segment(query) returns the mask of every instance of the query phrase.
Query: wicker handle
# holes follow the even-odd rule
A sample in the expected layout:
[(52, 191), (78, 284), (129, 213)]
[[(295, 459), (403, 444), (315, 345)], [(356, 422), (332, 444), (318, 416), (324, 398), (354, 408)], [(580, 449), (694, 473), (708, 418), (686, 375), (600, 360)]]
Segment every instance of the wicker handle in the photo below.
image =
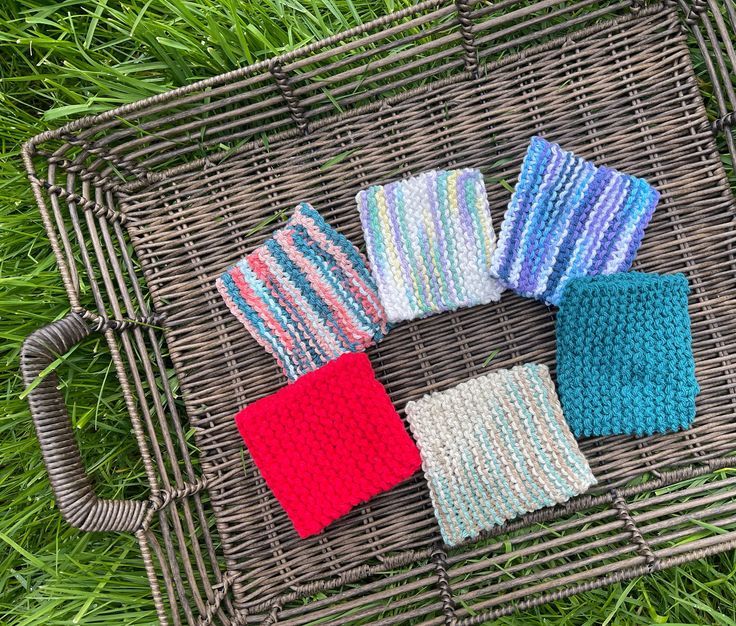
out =
[[(56, 501), (63, 517), (73, 526), (86, 531), (135, 531), (140, 527), (147, 509), (146, 502), (140, 501), (98, 499), (94, 492), (89, 478), (82, 463), (81, 453), (75, 437), (62, 395), (58, 390), (58, 379), (54, 373), (48, 373), (28, 395), (31, 413)], [(92, 331), (78, 314), (72, 313), (63, 319), (52, 323), (36, 331), (25, 340), (21, 355), (21, 368), (25, 385), (33, 383), (56, 358), (87, 337)]]

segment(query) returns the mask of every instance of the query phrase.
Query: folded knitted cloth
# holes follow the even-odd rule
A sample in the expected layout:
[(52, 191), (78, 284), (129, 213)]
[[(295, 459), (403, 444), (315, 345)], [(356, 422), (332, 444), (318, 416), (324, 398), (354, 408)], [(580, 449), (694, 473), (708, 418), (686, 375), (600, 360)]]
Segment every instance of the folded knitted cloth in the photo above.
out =
[(275, 357), (288, 379), (292, 381), (347, 352), (363, 350), (381, 338), (386, 332), (385, 314), (373, 280), (359, 251), (343, 236), (330, 227), (308, 203), (300, 203), (284, 227), (276, 231), (270, 239), (224, 273), (216, 282), (217, 287), (232, 313), (241, 321), (259, 344)]
[(315, 534), (357, 505), (409, 478), (421, 466), (418, 450), (406, 431), (383, 386), (376, 379), (367, 355), (363, 353), (348, 353), (308, 374), (274, 394), (258, 400), (238, 413), (235, 419), (239, 430), (258, 469), (291, 520), (300, 537), (306, 537)]
[(527, 364), (507, 370), (499, 370), (464, 382), (446, 391), (434, 393), (407, 404), (406, 413), (422, 457), (422, 465), (442, 536), (446, 544), (455, 545), (519, 515), (562, 502), (584, 492), (596, 482), (587, 462), (569, 431), (546, 366)]
[(490, 260), (496, 243), (482, 175), (478, 170), (463, 169), (448, 171), (430, 171), (411, 178), (362, 190), (356, 197), (371, 267), (389, 322), (414, 319), (438, 312), (497, 301), (503, 288), (489, 276)]
[(662, 275), (631, 272), (616, 275), (578, 278), (570, 281), (563, 296), (557, 316), (557, 381), (564, 414), (576, 436), (623, 434), (642, 435), (679, 430), (690, 426), (695, 416), (695, 398), (699, 390), (695, 375), (688, 310), (688, 284), (684, 275)]
[(542, 300), (549, 304), (558, 304), (568, 279), (576, 276), (606, 274), (624, 271), (630, 267), (659, 198), (659, 193), (645, 181), (603, 166), (599, 167), (539, 137), (533, 137), (522, 166), (518, 182), (507, 209), (492, 262), (491, 275), (521, 295)]

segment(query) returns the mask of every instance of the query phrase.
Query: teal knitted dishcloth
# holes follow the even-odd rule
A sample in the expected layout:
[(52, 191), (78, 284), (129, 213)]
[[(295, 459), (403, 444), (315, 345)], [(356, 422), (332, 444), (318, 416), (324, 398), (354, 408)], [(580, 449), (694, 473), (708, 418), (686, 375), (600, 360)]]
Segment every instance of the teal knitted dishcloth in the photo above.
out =
[(695, 398), (699, 391), (696, 379), (687, 299), (689, 288), (684, 274), (662, 275), (631, 272), (604, 276), (582, 277), (570, 281), (564, 293), (557, 316), (557, 377), (559, 394), (566, 419), (576, 437), (619, 434), (646, 435), (689, 428), (695, 416)]

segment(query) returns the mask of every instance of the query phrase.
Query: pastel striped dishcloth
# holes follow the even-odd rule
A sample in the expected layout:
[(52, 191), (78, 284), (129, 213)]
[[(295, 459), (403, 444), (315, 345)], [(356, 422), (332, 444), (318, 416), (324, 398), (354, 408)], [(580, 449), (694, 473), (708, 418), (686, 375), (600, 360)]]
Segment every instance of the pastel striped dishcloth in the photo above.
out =
[(505, 215), (492, 263), (491, 275), (521, 295), (542, 300), (549, 304), (558, 305), (567, 281), (576, 276), (608, 274), (624, 271), (630, 267), (658, 201), (659, 193), (646, 181), (603, 166), (599, 167), (535, 135), (532, 140), (522, 165), (520, 176)]
[(474, 168), (448, 171), (430, 171), (411, 178), (362, 190), (356, 197), (371, 267), (389, 322), (415, 319), (438, 312), (497, 301), (503, 289), (489, 274), (491, 258), (495, 245), (495, 237), (482, 174)]
[(464, 382), (448, 390), (434, 393), (407, 404), (406, 415), (420, 452), (423, 469), (443, 540), (451, 546), (476, 537), (481, 533), (525, 513), (564, 502), (588, 490), (596, 481), (565, 420), (547, 366), (527, 363), (508, 370), (499, 370)]
[(290, 382), (345, 353), (363, 350), (384, 336), (387, 329), (385, 314), (374, 283), (363, 257), (349, 240), (329, 226), (309, 204), (302, 202), (284, 227), (274, 232), (272, 237), (235, 265), (227, 269), (215, 283), (229, 309), (242, 323), (259, 344), (274, 356)]

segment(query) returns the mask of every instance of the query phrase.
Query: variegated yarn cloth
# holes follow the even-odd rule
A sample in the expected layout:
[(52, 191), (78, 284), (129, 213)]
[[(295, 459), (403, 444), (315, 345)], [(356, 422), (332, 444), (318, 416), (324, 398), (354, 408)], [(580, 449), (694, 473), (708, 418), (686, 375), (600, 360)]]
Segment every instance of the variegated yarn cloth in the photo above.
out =
[(407, 404), (406, 414), (422, 458), (422, 465), (443, 539), (450, 546), (475, 538), (482, 532), (525, 513), (563, 502), (586, 491), (596, 481), (565, 421), (547, 366), (527, 363), (508, 370), (499, 370), (464, 382), (448, 390), (431, 394)]

